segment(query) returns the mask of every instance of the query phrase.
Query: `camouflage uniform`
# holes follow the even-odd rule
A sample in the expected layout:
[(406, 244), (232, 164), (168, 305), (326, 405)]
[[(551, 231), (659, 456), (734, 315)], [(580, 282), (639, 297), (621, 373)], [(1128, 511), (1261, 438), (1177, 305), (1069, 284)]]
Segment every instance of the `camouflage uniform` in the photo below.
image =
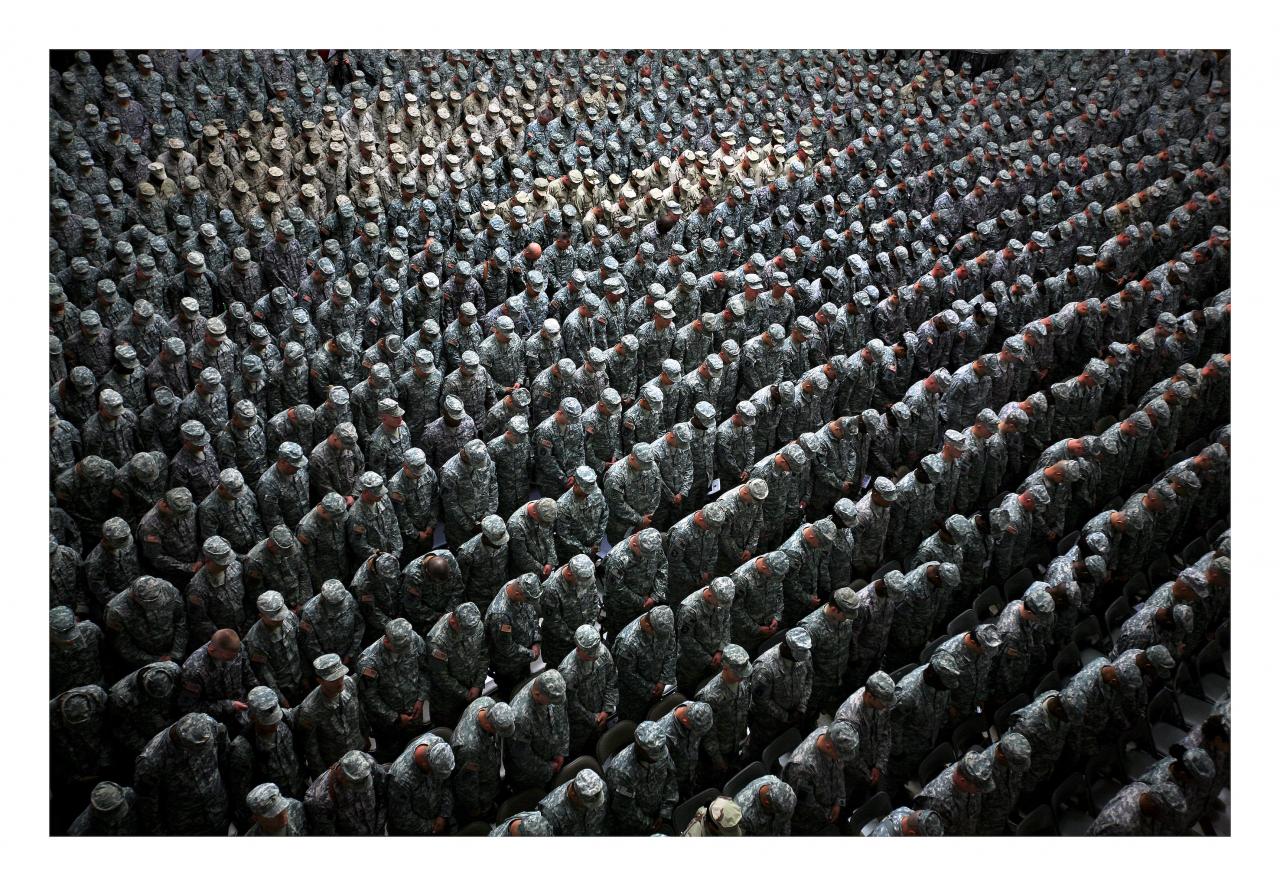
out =
[[(386, 769), (367, 753), (352, 751), (337, 764), (329, 768), (315, 779), (307, 790), (304, 801), (310, 833), (316, 835), (339, 836), (382, 836), (386, 828), (388, 780)], [(345, 768), (357, 769), (365, 774), (359, 781), (353, 781), (342, 773)], [(364, 759), (362, 764), (353, 763), (352, 758), (357, 753)]]
[[(795, 791), (796, 803), (792, 823), (793, 830), (802, 834), (812, 834), (820, 832), (832, 823), (831, 808), (845, 805), (844, 758), (853, 756), (858, 745), (857, 732), (848, 724), (837, 721), (830, 726), (817, 728), (796, 748), (782, 773), (782, 779)], [(818, 743), (821, 738), (827, 739), (835, 748), (834, 758), (822, 750)]]
[(139, 667), (158, 660), (181, 660), (186, 652), (187, 634), (185, 607), (175, 588), (168, 582), (148, 576), (141, 576), (129, 588), (111, 599), (104, 612), (104, 626), (116, 654), (130, 667)]
[[(557, 671), (545, 670), (514, 695), (511, 706), (515, 721), (515, 733), (503, 744), (505, 770), (513, 787), (520, 790), (531, 788), (547, 788), (569, 751), (569, 726), (565, 708), (564, 684)], [(536, 686), (549, 700), (540, 704), (532, 696)]]
[[(480, 697), (467, 706), (455, 727), (450, 743), (454, 752), (455, 762), (452, 785), (457, 812), (461, 819), (474, 819), (483, 817), (493, 809), (498, 794), (503, 742), (512, 736), (513, 723), (511, 709), (504, 703), (489, 697)], [(481, 711), (488, 711), (490, 729), (486, 729), (479, 721)]]
[[(675, 633), (674, 616), (664, 604), (653, 608), (646, 615), (632, 621), (618, 633), (613, 643), (612, 650), (619, 677), (619, 715), (622, 719), (643, 720), (645, 712), (658, 700), (657, 685), (669, 686), (675, 684), (678, 643)], [(643, 629), (641, 618), (652, 618), (653, 633)]]
[[(439, 833), (453, 823), (453, 795), (448, 780), (454, 769), (454, 755), (449, 743), (441, 737), (428, 733), (412, 740), (389, 768), (387, 783), (387, 815), (388, 833), (395, 835), (424, 835)], [(425, 748), (424, 754), (430, 768), (424, 771), (415, 758), (419, 748)], [(442, 829), (437, 831), (437, 822), (442, 822)]]
[[(435, 549), (410, 562), (402, 572), (399, 603), (404, 615), (419, 633), (430, 630), (443, 613), (451, 610), (464, 600), (464, 584), (461, 569), (453, 553), (445, 549)], [(427, 567), (434, 560), (440, 560), (446, 565), (446, 574), (441, 578), (432, 577)]]
[(204, 715), (192, 713), (155, 736), (139, 755), (135, 773), (135, 787), (140, 828), (143, 833), (158, 835), (225, 836), (228, 830), (229, 812), (225, 786), (221, 771), (227, 748), (226, 728)]
[(808, 654), (810, 643), (807, 633), (798, 627), (787, 632), (786, 639), (762, 653), (755, 661), (750, 680), (752, 698), (750, 718), (750, 729), (753, 750), (762, 749), (771, 740), (790, 727), (799, 725), (804, 718), (813, 684), (813, 664)]
[(467, 704), (484, 690), (489, 659), (480, 610), (473, 604), (463, 603), (452, 612), (442, 615), (426, 636), (426, 664), (429, 676), (428, 695), (432, 722), (443, 725), (456, 722)]
[(608, 820), (610, 833), (617, 835), (649, 835), (661, 831), (669, 825), (674, 808), (679, 803), (680, 795), (674, 764), (668, 751), (665, 734), (656, 722), (646, 721), (637, 728), (635, 742), (625, 748), (606, 763), (605, 777), (609, 790)]
[(356, 682), (349, 676), (342, 678), (342, 688), (334, 698), (328, 697), (321, 687), (314, 688), (298, 707), (296, 722), (300, 734), (302, 755), (308, 772), (315, 774), (323, 773), (349, 751), (363, 749), (367, 744), (367, 731), (361, 705), (358, 699)]

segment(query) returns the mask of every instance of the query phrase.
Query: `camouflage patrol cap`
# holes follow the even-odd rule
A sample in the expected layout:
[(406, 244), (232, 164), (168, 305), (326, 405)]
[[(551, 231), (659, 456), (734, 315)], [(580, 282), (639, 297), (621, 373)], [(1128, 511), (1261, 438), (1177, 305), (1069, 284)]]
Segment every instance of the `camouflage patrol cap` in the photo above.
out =
[(296, 542), (293, 532), (281, 524), (275, 526), (269, 531), (268, 538), (277, 548), (284, 550), (288, 550), (293, 548)]
[(1032, 760), (1032, 749), (1030, 743), (1021, 733), (1014, 731), (1006, 731), (1001, 737), (997, 744), (1005, 759), (1015, 771), (1022, 772), (1028, 769)]
[(190, 750), (194, 750), (210, 743), (214, 739), (216, 725), (215, 721), (207, 714), (191, 712), (179, 719), (175, 725), (173, 735), (179, 744)]
[(675, 627), (675, 621), (673, 612), (671, 608), (664, 604), (652, 607), (648, 612), (649, 621), (652, 627), (657, 631), (663, 633), (671, 633)]
[(577, 554), (572, 557), (567, 565), (568, 565), (570, 573), (574, 578), (580, 581), (586, 580), (594, 577), (594, 565), (590, 557), (584, 554)]
[(947, 688), (955, 688), (960, 678), (960, 667), (954, 656), (942, 649), (934, 652), (929, 661), (930, 668), (936, 673)]
[(313, 669), (319, 679), (328, 682), (340, 680), (348, 674), (348, 669), (336, 653), (327, 653), (316, 658), (313, 663)]
[(253, 788), (246, 797), (246, 804), (250, 812), (255, 816), (266, 819), (274, 818), (289, 809), (288, 801), (282, 794), (278, 786), (273, 783), (264, 783)]
[(175, 514), (184, 515), (193, 510), (194, 504), (191, 492), (185, 487), (174, 487), (167, 491), (164, 496), (165, 503)]
[(763, 501), (768, 498), (770, 491), (767, 482), (761, 478), (752, 478), (745, 484), (749, 493), (753, 500), (758, 501)]
[(1003, 639), (1000, 633), (994, 624), (983, 624), (974, 629), (972, 633), (976, 636), (978, 643), (985, 652), (991, 653), (999, 649), (1003, 643)]
[(764, 562), (772, 576), (777, 577), (785, 576), (789, 572), (790, 566), (790, 560), (784, 552), (776, 550), (767, 553), (763, 555)]
[(709, 704), (699, 701), (690, 701), (683, 704), (689, 724), (690, 731), (697, 735), (705, 735), (710, 729), (713, 724), (713, 710)]
[(787, 631), (784, 637), (784, 641), (796, 661), (806, 661), (810, 658), (812, 647), (812, 639), (807, 629), (803, 627), (793, 627)]
[(390, 642), (393, 648), (400, 650), (408, 648), (412, 642), (414, 632), (412, 624), (404, 618), (395, 618), (388, 622), (385, 628), (385, 636)]
[(109, 519), (102, 524), (102, 532), (103, 538), (109, 541), (119, 543), (131, 538), (131, 531), (128, 523), (121, 518), (114, 517)]
[(1042, 617), (1052, 614), (1055, 608), (1053, 599), (1044, 582), (1036, 582), (1025, 591), (1022, 598), (1028, 609), (1038, 617)]
[(831, 742), (841, 760), (846, 761), (852, 760), (859, 750), (860, 740), (858, 729), (850, 722), (843, 720), (836, 720), (827, 728), (826, 735)]
[(536, 676), (532, 684), (547, 697), (547, 704), (563, 705), (566, 700), (566, 685), (563, 677), (557, 669), (547, 669)]
[(662, 534), (657, 530), (649, 527), (639, 531), (635, 536), (639, 547), (642, 553), (651, 555), (658, 552), (662, 546)]
[(865, 684), (865, 690), (870, 696), (883, 703), (891, 706), (895, 697), (895, 685), (891, 676), (883, 671), (877, 671), (868, 677)]
[(651, 756), (658, 754), (666, 750), (666, 734), (657, 722), (646, 720), (637, 726), (634, 735), (635, 744)]
[(995, 789), (992, 773), (991, 760), (989, 756), (979, 750), (969, 750), (957, 764), (957, 769), (966, 780), (978, 787), (980, 793), (987, 793)]
[(641, 397), (654, 407), (660, 407), (664, 404), (665, 396), (661, 388), (652, 384), (645, 384), (641, 389), (640, 393)]
[(711, 526), (716, 527), (720, 526), (726, 518), (726, 512), (724, 506), (718, 502), (712, 502), (705, 504), (699, 511)]
[(372, 773), (372, 768), (367, 754), (357, 750), (350, 750), (342, 756), (338, 764), (341, 774), (346, 781), (359, 784), (369, 779)]
[(781, 454), (792, 470), (802, 467), (807, 463), (808, 459), (803, 449), (797, 443), (788, 443), (781, 449)]
[(240, 471), (234, 468), (225, 468), (219, 474), (219, 484), (226, 489), (234, 493), (244, 489), (245, 483), (243, 476)]
[(1146, 658), (1161, 679), (1168, 679), (1173, 673), (1176, 663), (1166, 646), (1162, 645), (1149, 646), (1145, 651)]
[(687, 422), (678, 422), (671, 429), (671, 436), (673, 444), (679, 449), (685, 449), (690, 445), (693, 439), (693, 433), (691, 425)]
[(66, 606), (59, 606), (50, 610), (49, 619), (51, 635), (63, 639), (68, 639), (75, 631), (76, 619), (72, 610)]
[(113, 817), (127, 812), (125, 791), (120, 785), (112, 781), (102, 781), (95, 785), (90, 795), (90, 807), (96, 812), (102, 815)]
[(718, 576), (713, 578), (709, 586), (714, 595), (716, 600), (719, 605), (728, 605), (733, 602), (735, 593), (735, 587), (732, 579), (726, 576)]
[(270, 725), (280, 722), (283, 718), (283, 714), (276, 691), (270, 687), (259, 685), (250, 690), (247, 697), (249, 715), (253, 722), (263, 725)]

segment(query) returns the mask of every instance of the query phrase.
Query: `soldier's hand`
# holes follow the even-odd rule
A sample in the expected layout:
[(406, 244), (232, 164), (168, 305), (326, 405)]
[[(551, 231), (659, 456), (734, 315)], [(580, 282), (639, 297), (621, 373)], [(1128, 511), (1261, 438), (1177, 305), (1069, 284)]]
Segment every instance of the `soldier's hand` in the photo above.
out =
[(355, 497), (351, 495), (344, 496), (347, 505), (349, 507), (355, 502)]
[(739, 555), (740, 562), (744, 563), (752, 557), (752, 552), (748, 549), (743, 549)]
[(444, 832), (447, 826), (447, 820), (442, 816), (437, 816), (433, 822), (433, 833), (439, 834)]
[(712, 663), (714, 667), (719, 667), (723, 658), (723, 654), (721, 650), (717, 650), (711, 658)]
[(684, 493), (676, 493), (673, 498), (673, 505), (679, 506), (684, 502), (685, 497)]
[(468, 701), (472, 701), (476, 699), (481, 693), (481, 687), (473, 687), (467, 691), (467, 697)]
[(810, 595), (809, 599), (811, 607), (817, 607), (820, 602), (820, 598), (816, 595)]
[(413, 713), (403, 713), (398, 716), (398, 721), (401, 726), (409, 726), (413, 721)]
[(168, 653), (163, 655), (159, 656), (159, 661), (163, 661), (167, 662), (172, 660), (172, 658)]
[(565, 759), (563, 755), (558, 755), (552, 759), (552, 767), (554, 773), (558, 773), (562, 767)]
[(640, 529), (648, 528), (652, 525), (653, 519), (653, 514), (645, 514), (642, 518), (639, 524)]
[(202, 565), (201, 561), (196, 561), (191, 564), (191, 569), (192, 573), (197, 573), (200, 569)]
[(659, 682), (654, 684), (654, 687), (651, 693), (651, 697), (656, 699), (661, 696), (665, 688), (665, 683)]
[(603, 728), (608, 719), (609, 715), (608, 713), (603, 711), (596, 714), (596, 724), (597, 728)]
[(545, 564), (542, 569), (542, 573), (543, 579), (547, 577), (552, 573), (552, 568), (550, 564)]
[(827, 816), (829, 822), (834, 822), (837, 818), (839, 814), (840, 806), (839, 804), (833, 804)]
[[(247, 703), (233, 699), (232, 704), (233, 712), (239, 713), (248, 709)], [(280, 701), (284, 701), (282, 697)]]
[(434, 535), (434, 528), (421, 530), (417, 534), (418, 539), (424, 541), (429, 541)]
[(870, 783), (873, 785), (877, 785), (881, 777), (881, 772), (878, 767), (872, 767), (870, 774)]
[(741, 482), (745, 482), (749, 479), (749, 474), (746, 470), (739, 473), (739, 479)]
[(539, 657), (541, 652), (540, 643), (535, 643), (530, 647), (532, 655), (535, 660)]
[(645, 597), (642, 605), (643, 609), (648, 609), (655, 605), (655, 601), (652, 596)]

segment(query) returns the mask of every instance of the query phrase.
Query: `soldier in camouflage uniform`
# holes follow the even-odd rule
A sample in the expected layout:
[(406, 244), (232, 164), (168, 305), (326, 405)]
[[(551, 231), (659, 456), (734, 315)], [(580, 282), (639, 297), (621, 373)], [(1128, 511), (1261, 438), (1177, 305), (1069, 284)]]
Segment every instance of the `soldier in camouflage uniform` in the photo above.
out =
[(691, 792), (698, 773), (701, 746), (704, 736), (712, 729), (713, 715), (710, 705), (699, 701), (681, 703), (659, 720), (658, 724), (666, 736), (667, 748), (674, 766), (676, 780), (682, 794), (686, 795)]
[(495, 680), (500, 688), (509, 692), (515, 685), (528, 676), (530, 666), (541, 654), (541, 636), (537, 606), (542, 594), (542, 585), (535, 574), (527, 573), (508, 582), (494, 598), (485, 612), (485, 628)]
[(713, 714), (713, 728), (704, 736), (701, 748), (704, 767), (712, 782), (722, 777), (739, 763), (746, 742), (749, 714), (752, 700), (749, 683), (752, 667), (747, 651), (736, 644), (728, 643), (722, 650), (720, 669), (696, 694), (696, 701), (707, 703)]
[(846, 802), (844, 775), (845, 766), (856, 755), (859, 744), (859, 734), (851, 724), (837, 719), (830, 726), (817, 728), (796, 748), (782, 773), (782, 778), (795, 792), (795, 810), (792, 817), (792, 829), (799, 834), (818, 834), (833, 826)]
[(290, 528), (296, 527), (308, 511), (310, 502), (310, 482), (306, 458), (301, 447), (296, 443), (282, 443), (277, 452), (277, 460), (260, 476), (255, 489), (259, 512), (263, 526), (285, 525)]
[(749, 782), (739, 790), (733, 799), (741, 812), (741, 832), (747, 836), (789, 836), (791, 832), (791, 820), (795, 810), (796, 793), (788, 783), (772, 775), (764, 775)]
[(196, 509), (190, 492), (186, 487), (176, 486), (167, 491), (164, 496), (139, 522), (138, 536), (143, 558), (157, 574), (170, 580), (185, 584), (193, 573), (198, 571), (200, 552)]
[(595, 559), (606, 531), (609, 511), (605, 498), (599, 489), (595, 472), (584, 463), (572, 471), (572, 486), (557, 499), (557, 517), (555, 527), (555, 539), (558, 562), (565, 563), (580, 553)]
[(346, 546), (346, 502), (338, 492), (330, 492), (298, 522), (295, 538), (301, 547), (302, 557), (313, 587), (321, 584), (330, 577), (350, 575), (349, 559)]
[(1043, 782), (1055, 769), (1070, 734), (1070, 721), (1068, 712), (1058, 691), (1052, 690), (1040, 695), (1029, 704), (1013, 713), (1009, 721), (1009, 730), (1021, 734), (1031, 746), (1031, 763), (1023, 777), (1023, 791), (1031, 791)]
[(258, 619), (249, 630), (244, 639), (245, 650), (259, 682), (273, 689), (287, 708), (300, 702), (303, 696), (303, 666), (298, 642), (299, 632), (297, 616), (287, 608), (281, 595), (273, 591), (267, 591), (257, 597)]
[(367, 558), (377, 552), (390, 553), (398, 558), (403, 548), (403, 540), (394, 508), (388, 498), (382, 475), (371, 470), (361, 475), (356, 488), (359, 497), (349, 510), (346, 524), (348, 544), (353, 554), (359, 559)]
[(596, 771), (589, 769), (580, 772), (570, 781), (552, 790), (538, 804), (538, 810), (551, 827), (553, 836), (602, 836), (606, 833), (607, 791), (605, 782)]
[(301, 548), (292, 532), (281, 524), (271, 529), (267, 537), (254, 546), (245, 559), (244, 570), (246, 591), (255, 595), (267, 589), (273, 589), (282, 594), (289, 609), (298, 613), (305, 601), (313, 596), (310, 574), (302, 558)]
[(448, 741), (428, 732), (411, 741), (389, 767), (387, 783), (387, 832), (392, 835), (422, 835), (447, 833), (454, 825), (453, 796), (449, 781), (455, 766), (454, 753)]
[(647, 443), (635, 443), (626, 458), (608, 468), (604, 484), (604, 496), (608, 505), (607, 534), (616, 544), (630, 531), (637, 531), (650, 526), (660, 501), (661, 476), (655, 462), (653, 448)]
[(984, 836), (998, 836), (1003, 834), (1021, 793), (1023, 776), (1030, 764), (1032, 752), (1031, 746), (1023, 736), (1016, 732), (1007, 732), (981, 753), (989, 759), (993, 789), (983, 794), (976, 823), (976, 834)]
[(455, 769), (451, 780), (457, 816), (462, 820), (483, 819), (493, 812), (498, 795), (503, 743), (514, 736), (515, 724), (513, 711), (507, 704), (489, 697), (480, 697), (469, 704), (458, 721), (450, 742), (454, 754)]
[(66, 831), (69, 836), (133, 836), (138, 834), (137, 798), (132, 788), (124, 787), (110, 781), (101, 781), (90, 792), (89, 804)]
[(329, 579), (323, 582), (320, 593), (306, 603), (299, 614), (298, 644), (305, 671), (304, 685), (309, 686), (314, 682), (312, 663), (323, 654), (336, 653), (344, 665), (352, 664), (359, 653), (364, 634), (364, 623), (359, 606), (340, 580)]
[(313, 776), (323, 773), (349, 751), (360, 750), (368, 746), (367, 729), (357, 691), (356, 682), (348, 674), (348, 668), (336, 653), (326, 653), (311, 663), (317, 685), (297, 708), (296, 723), (301, 741), (301, 751), (306, 769)]
[(91, 621), (76, 622), (74, 614), (69, 608), (63, 606), (50, 609), (50, 654), (51, 694), (57, 694), (78, 687), (92, 684), (105, 687), (105, 680), (103, 672), (103, 635), (101, 629)]
[(763, 525), (763, 502), (769, 497), (769, 488), (766, 482), (758, 478), (722, 491), (716, 500), (725, 510), (725, 521), (721, 528), (719, 540), (719, 565), (722, 570), (731, 571), (750, 560), (758, 545)]
[(134, 780), (140, 831), (153, 835), (225, 836), (230, 822), (228, 803), (222, 772), (227, 749), (226, 729), (205, 714), (189, 713), (153, 738), (138, 756)]
[(704, 677), (715, 674), (720, 667), (725, 646), (729, 644), (731, 613), (735, 590), (732, 579), (722, 576), (711, 580), (710, 584), (689, 594), (681, 603), (677, 613), (677, 635), (679, 639), (679, 651), (677, 663), (678, 687), (690, 696)]
[(306, 793), (304, 802), (310, 834), (336, 836), (381, 836), (385, 832), (387, 816), (387, 771), (371, 754), (352, 749), (313, 781)]
[(483, 517), (495, 513), (498, 505), (498, 488), (495, 467), (483, 443), (477, 440), (471, 440), (445, 464), (440, 475), (441, 498), (446, 538), (451, 546), (459, 546), (476, 532)]
[(428, 672), (428, 697), (432, 722), (442, 725), (455, 723), (466, 706), (480, 696), (484, 688), (489, 659), (481, 612), (474, 603), (465, 602), (440, 617), (426, 637), (426, 665)]
[(697, 511), (679, 521), (667, 534), (666, 547), (669, 569), (669, 590), (672, 595), (686, 595), (710, 580), (718, 557), (718, 532), (724, 521), (725, 510), (718, 502), (710, 502)]
[(606, 764), (605, 778), (609, 789), (608, 821), (610, 833), (617, 835), (647, 835), (666, 832), (680, 796), (674, 764), (668, 751), (666, 734), (659, 724), (649, 720), (636, 728), (634, 743), (623, 749)]
[(451, 610), (463, 600), (464, 586), (461, 568), (453, 553), (445, 549), (435, 549), (410, 562), (404, 569), (402, 574), (398, 604), (403, 614), (420, 633), (430, 630), (442, 614)]
[(565, 682), (557, 670), (549, 669), (540, 673), (514, 695), (511, 704), (515, 725), (514, 735), (504, 743), (504, 768), (514, 789), (546, 788), (565, 763), (569, 748), (569, 728), (565, 706)]
[(508, 546), (510, 538), (502, 518), (491, 514), (481, 520), (481, 530), (458, 549), (457, 563), (461, 574), (464, 597), (480, 606), (487, 606), (507, 576), (509, 555)]
[(990, 757), (979, 751), (971, 749), (958, 761), (949, 765), (924, 787), (917, 802), (920, 807), (931, 810), (938, 814), (948, 835), (957, 836), (972, 836), (976, 834), (982, 811), (984, 796), (995, 788)]
[(655, 529), (650, 528), (634, 533), (611, 550), (604, 563), (602, 594), (604, 610), (603, 625), (610, 638), (615, 637), (625, 625), (651, 607), (666, 602), (668, 568), (660, 533)]
[(932, 655), (927, 663), (915, 668), (897, 683), (891, 716), (892, 748), (890, 759), (890, 773), (897, 779), (904, 780), (912, 775), (921, 758), (933, 747), (942, 728), (948, 721), (950, 689), (958, 683), (959, 669), (951, 654), (938, 651)]
[(853, 626), (848, 617), (857, 611), (858, 601), (855, 592), (847, 587), (836, 589), (829, 601), (800, 620), (799, 625), (808, 631), (812, 643), (813, 685), (808, 706), (811, 711), (828, 711), (839, 701), (850, 655)]
[(500, 435), (488, 441), (487, 448), (494, 465), (498, 484), (498, 500), (497, 513), (510, 515), (528, 500), (532, 482), (533, 449), (529, 436), (528, 419), (522, 415), (513, 415), (506, 423)]
[(1175, 785), (1167, 782), (1152, 785), (1139, 781), (1126, 785), (1102, 808), (1086, 832), (1086, 836), (1152, 836), (1168, 834), (1187, 812), (1187, 805), (1184, 797)]
[(660, 699), (668, 687), (675, 684), (678, 643), (676, 635), (674, 614), (666, 604), (658, 604), (628, 624), (617, 634), (612, 649), (619, 676), (619, 716), (623, 719), (642, 720), (647, 709)]
[(107, 605), (104, 614), (104, 627), (115, 654), (129, 667), (136, 668), (155, 661), (181, 660), (186, 652), (187, 630), (185, 607), (176, 589), (172, 584), (162, 579), (144, 575), (136, 579), (129, 588), (114, 596)]
[(248, 698), (249, 727), (230, 743), (225, 766), (225, 776), (237, 830), (247, 830), (252, 817), (252, 810), (247, 800), (255, 785), (271, 782), (294, 798), (304, 795), (307, 785), (295, 748), (292, 716), (283, 710), (274, 691), (263, 685), (250, 690)]
[(566, 709), (570, 732), (570, 752), (576, 754), (594, 749), (592, 741), (598, 737), (616, 710), (618, 698), (618, 679), (611, 652), (601, 643), (599, 633), (592, 625), (582, 625), (575, 633), (575, 649), (561, 660), (558, 668), (566, 683)]
[(782, 642), (776, 644), (761, 654), (755, 661), (750, 681), (752, 697), (750, 723), (751, 751), (753, 756), (761, 752), (767, 744), (788, 728), (799, 726), (804, 720), (813, 683), (812, 642), (805, 628), (796, 627), (787, 631)]
[(439, 489), (435, 472), (428, 463), (422, 450), (411, 446), (400, 455), (399, 468), (387, 484), (388, 493), (399, 527), (403, 545), (402, 552), (404, 557), (412, 560), (432, 545), (439, 511)]
[(300, 800), (284, 797), (276, 784), (269, 782), (254, 787), (246, 796), (245, 803), (253, 823), (245, 832), (245, 836), (304, 836), (307, 832), (304, 803)]
[(246, 555), (266, 534), (258, 512), (257, 502), (252, 490), (248, 489), (240, 472), (234, 468), (226, 468), (219, 474), (217, 487), (205, 497), (198, 507), (198, 521), (201, 536), (205, 538), (215, 535), (224, 537), (240, 557)]
[(544, 498), (534, 502), (524, 503), (518, 506), (507, 521), (506, 527), (510, 540), (508, 546), (510, 571), (519, 574), (531, 571), (545, 579), (560, 565), (555, 548), (554, 527), (559, 507), (553, 499)]

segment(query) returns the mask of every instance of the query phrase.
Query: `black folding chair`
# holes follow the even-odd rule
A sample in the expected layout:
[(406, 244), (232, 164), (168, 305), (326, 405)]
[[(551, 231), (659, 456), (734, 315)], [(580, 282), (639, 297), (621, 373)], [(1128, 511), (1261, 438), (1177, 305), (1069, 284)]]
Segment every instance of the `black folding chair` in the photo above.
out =
[(587, 770), (593, 770), (599, 775), (603, 777), (603, 768), (596, 758), (584, 754), (563, 767), (557, 775), (552, 784), (553, 789), (571, 781), (581, 772)]
[(1084, 836), (1095, 818), (1082, 807), (1087, 804), (1087, 786), (1081, 772), (1077, 771), (1069, 774), (1052, 792), (1050, 804), (1058, 833), (1062, 836)]
[(947, 635), (953, 637), (959, 634), (966, 633), (976, 627), (979, 623), (979, 617), (977, 612), (973, 609), (968, 609), (958, 615), (950, 621), (947, 627)]
[(637, 725), (633, 720), (621, 720), (600, 736), (596, 746), (596, 759), (600, 761), (601, 765), (605, 766), (611, 758), (632, 743)]
[(846, 833), (851, 836), (864, 836), (864, 832), (871, 823), (877, 822), (890, 812), (893, 806), (890, 796), (887, 792), (881, 791), (867, 800), (851, 814), (847, 826)]
[(1034, 579), (1030, 568), (1023, 568), (1006, 580), (1003, 584), (1004, 599), (1008, 600), (1019, 599)]
[(1005, 596), (1002, 590), (995, 586), (990, 586), (979, 594), (974, 600), (973, 609), (977, 614), (982, 622), (994, 621), (999, 616), (1005, 605)]
[(1054, 817), (1051, 809), (1047, 804), (1036, 807), (1016, 826), (1015, 831), (1016, 836), (1058, 836)]
[(725, 796), (733, 797), (748, 784), (752, 781), (769, 773), (760, 761), (753, 761), (725, 783), (723, 792)]
[(1012, 714), (1016, 711), (1030, 703), (1031, 699), (1026, 693), (1019, 693), (997, 708), (991, 718), (996, 740), (1005, 732)]
[(504, 821), (517, 813), (534, 810), (541, 799), (546, 795), (547, 791), (536, 788), (531, 788), (517, 793), (510, 797), (500, 805), (496, 817), (498, 822)]
[(777, 774), (781, 771), (780, 758), (794, 750), (804, 739), (798, 729), (792, 728), (787, 730), (767, 745), (761, 755), (761, 762), (767, 772), (773, 774)]
[(899, 561), (895, 560), (891, 560), (881, 565), (872, 575), (870, 581), (873, 582), (881, 578), (886, 574), (892, 571), (901, 569), (901, 565)]
[(956, 754), (949, 742), (945, 742), (936, 746), (920, 763), (917, 772), (919, 783), (922, 789), (948, 766), (956, 761)]
[(951, 745), (957, 758), (961, 758), (969, 750), (973, 748), (981, 748), (987, 745), (990, 741), (987, 722), (981, 715), (974, 715), (959, 723), (952, 732), (951, 739)]
[(679, 834), (683, 832), (699, 809), (708, 805), (721, 795), (716, 788), (708, 788), (696, 794), (689, 799), (675, 807), (672, 816), (672, 824), (674, 833)]
[(653, 705), (648, 712), (646, 719), (655, 721), (659, 720), (666, 714), (673, 710), (681, 704), (687, 701), (686, 697), (678, 691), (672, 691), (662, 699)]

